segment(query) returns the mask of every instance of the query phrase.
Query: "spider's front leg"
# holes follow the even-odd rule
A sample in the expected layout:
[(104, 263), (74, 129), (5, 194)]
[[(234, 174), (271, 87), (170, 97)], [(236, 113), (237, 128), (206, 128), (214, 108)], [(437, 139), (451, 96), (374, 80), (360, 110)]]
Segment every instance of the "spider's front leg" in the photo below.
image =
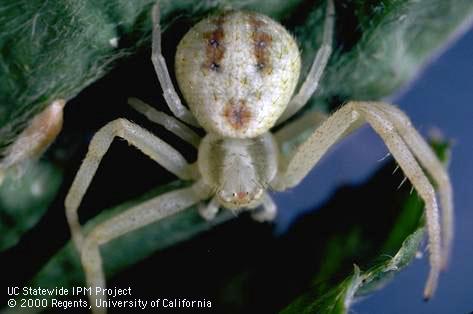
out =
[[(444, 169), (428, 145), (411, 125), (407, 117), (394, 107), (388, 104), (371, 102), (350, 102), (330, 116), (306, 141), (296, 148), (292, 155), (285, 164), (283, 164), (278, 175), (270, 184), (275, 190), (282, 190), (297, 185), (308, 173), (326, 152), (333, 145), (349, 131), (365, 122), (369, 123), (383, 140), (405, 174), (426, 204), (426, 222), (429, 241), (430, 263), (431, 268), (424, 292), (424, 297), (429, 299), (436, 289), (439, 273), (448, 253), (453, 228), (452, 217), (452, 194), (450, 180)], [(437, 201), (434, 189), (421, 167), (425, 168), (441, 188), (440, 196), (444, 212), (443, 219), (443, 240), (441, 234)], [(444, 244), (443, 251), (441, 246), (442, 240)]]
[(101, 160), (105, 154), (116, 136), (123, 138), (149, 156), (158, 163), (181, 179), (188, 180), (196, 178), (193, 168), (189, 165), (182, 155), (169, 145), (144, 129), (124, 119), (117, 119), (107, 124), (95, 134), (89, 145), (88, 153), (81, 166), (65, 199), (66, 216), (71, 230), (72, 238), (79, 251), (82, 246), (83, 238), (77, 212), (82, 199), (94, 176)]
[(442, 230), (443, 248), (444, 252), (443, 256), (442, 267), (445, 268), (448, 262), (448, 258), (450, 254), (453, 237), (454, 222), (453, 209), (453, 194), (451, 182), (447, 172), (439, 160), (430, 147), (412, 125), (408, 117), (400, 110), (393, 106), (383, 106), (382, 108), (390, 117), (392, 122), (417, 159), (432, 177), (437, 185), (441, 203), (442, 215)]
[[(124, 119), (118, 119), (109, 123), (96, 133), (89, 146), (89, 150), (77, 174), (65, 200), (66, 214), (74, 243), (81, 256), (88, 286), (105, 288), (105, 277), (102, 269), (99, 246), (117, 237), (168, 216), (193, 205), (209, 197), (211, 191), (199, 181), (191, 187), (167, 193), (130, 209), (115, 217), (97, 226), (84, 238), (78, 218), (77, 210), (86, 191), (96, 171), (101, 160), (115, 137), (118, 136), (126, 140), (181, 179), (185, 180), (198, 179), (199, 175), (195, 173), (194, 168), (186, 162), (182, 155), (166, 143), (142, 128)], [(91, 301), (95, 311), (102, 311), (106, 308), (96, 308), (96, 303), (107, 298), (103, 295), (95, 295), (95, 290), (91, 297)]]
[(102, 266), (102, 262), (99, 250), (99, 246), (127, 233), (176, 213), (191, 206), (208, 197), (210, 190), (198, 180), (193, 186), (164, 194), (132, 208), (104, 222), (93, 229), (87, 236), (82, 247), (81, 258), (85, 273), (87, 286), (91, 286), (94, 290), (90, 296), (90, 300), (94, 313), (106, 312), (106, 307), (100, 307), (107, 300), (106, 295), (96, 293), (95, 288), (105, 288), (105, 278)]

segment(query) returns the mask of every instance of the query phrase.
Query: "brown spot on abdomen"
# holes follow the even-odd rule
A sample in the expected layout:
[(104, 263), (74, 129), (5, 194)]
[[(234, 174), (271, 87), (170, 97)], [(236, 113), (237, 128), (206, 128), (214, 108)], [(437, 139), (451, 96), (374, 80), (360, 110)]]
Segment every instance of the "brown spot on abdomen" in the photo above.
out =
[(225, 119), (230, 125), (233, 129), (237, 130), (246, 129), (252, 117), (252, 114), (246, 103), (246, 101), (241, 99), (236, 102), (232, 99), (224, 107), (223, 115)]
[(215, 30), (211, 32), (207, 32), (202, 35), (206, 41), (206, 59), (202, 66), (204, 69), (211, 70), (216, 72), (220, 72), (221, 68), (221, 62), (223, 58), (225, 52), (225, 48), (223, 44), (224, 36), (225, 36), (223, 28), (224, 16), (222, 15), (217, 18), (213, 21), (216, 26)]
[(250, 23), (253, 28), (252, 37), (253, 45), (253, 49), (256, 60), (256, 65), (257, 71), (263, 74), (270, 74), (272, 71), (272, 67), (270, 61), (268, 48), (271, 46), (272, 40), (272, 36), (269, 34), (261, 30), (261, 26), (265, 25), (265, 23), (253, 15), (250, 19)]

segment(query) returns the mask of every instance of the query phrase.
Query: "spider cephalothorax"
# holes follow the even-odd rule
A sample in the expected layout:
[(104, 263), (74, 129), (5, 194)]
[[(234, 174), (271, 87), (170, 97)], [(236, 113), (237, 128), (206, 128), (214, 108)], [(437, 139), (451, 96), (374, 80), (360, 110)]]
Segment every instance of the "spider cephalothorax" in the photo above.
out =
[(202, 179), (209, 186), (214, 187), (218, 201), (223, 207), (232, 209), (255, 206), (259, 205), (261, 199), (269, 182), (275, 177), (278, 163), (277, 157), (278, 153), (277, 145), (273, 137), (270, 133), (265, 133), (264, 135), (250, 139), (226, 139), (209, 133), (202, 141), (199, 149), (198, 164)]

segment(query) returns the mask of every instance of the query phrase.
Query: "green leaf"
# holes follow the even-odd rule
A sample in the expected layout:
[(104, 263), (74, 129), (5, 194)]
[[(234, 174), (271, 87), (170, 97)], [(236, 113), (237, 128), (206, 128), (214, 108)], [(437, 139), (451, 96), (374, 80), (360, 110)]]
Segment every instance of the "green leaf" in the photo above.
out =
[(13, 174), (7, 177), (4, 183), (0, 187), (0, 252), (16, 244), (24, 232), (34, 226), (49, 207), (59, 189), (62, 179), (62, 173), (56, 166), (46, 161), (41, 161), (26, 166), (28, 174), (17, 178)]
[[(458, 32), (465, 29), (466, 23), (470, 23), (473, 7), (473, 3), (467, 0), (453, 1), (432, 0), (416, 1), (411, 0), (399, 1), (363, 1), (341, 1), (348, 7), (341, 14), (347, 14), (346, 18), (353, 18), (357, 21), (353, 28), (346, 29), (340, 36), (345, 39), (329, 67), (323, 82), (323, 94), (340, 97), (344, 100), (356, 99), (361, 100), (370, 100), (383, 98), (391, 95), (417, 75), (419, 70), (448, 42), (448, 38), (458, 28)], [(348, 23), (341, 27), (350, 27)], [(354, 39), (353, 46), (349, 44)]]
[(397, 272), (401, 271), (414, 257), (423, 238), (424, 232), (423, 227), (419, 227), (415, 232), (408, 236), (395, 256), (370, 268), (365, 271), (361, 271), (358, 266), (354, 266), (353, 274), (348, 276), (347, 278), (337, 285), (316, 296), (309, 294), (302, 296), (285, 308), (281, 313), (318, 313), (343, 314), (348, 312), (354, 300), (356, 295), (372, 293), (378, 289)]
[[(366, 241), (370, 241), (374, 239), (362, 239), (358, 232), (354, 232), (340, 239), (336, 238), (331, 240), (326, 249), (322, 254), (326, 262), (314, 276), (312, 288), (298, 297), (285, 308), (281, 313), (320, 313), (341, 314), (348, 313), (351, 305), (357, 296), (368, 295), (383, 287), (397, 273), (407, 266), (416, 255), (424, 235), (424, 225), (423, 212), (424, 204), (416, 193), (407, 194), (399, 192), (399, 197), (404, 198), (402, 208), (384, 241), (370, 249), (378, 252), (378, 257), (364, 264), (369, 266), (354, 265), (354, 271), (345, 275), (345, 277), (334, 284), (329, 282), (343, 271), (343, 263), (356, 255), (356, 251), (366, 245)], [(436, 139), (432, 141), (432, 146), (441, 160), (446, 161), (450, 151), (448, 142)], [(339, 254), (345, 252), (344, 256)], [(356, 224), (352, 228), (356, 229)], [(355, 243), (351, 245), (346, 243)]]

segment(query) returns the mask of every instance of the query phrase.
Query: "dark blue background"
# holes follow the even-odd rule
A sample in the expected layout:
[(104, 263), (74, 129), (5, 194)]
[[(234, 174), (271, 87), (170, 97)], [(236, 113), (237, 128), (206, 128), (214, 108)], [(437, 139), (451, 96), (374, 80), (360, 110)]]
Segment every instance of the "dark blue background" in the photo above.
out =
[[(453, 183), (454, 190), (456, 227), (453, 253), (448, 270), (441, 275), (439, 288), (434, 298), (426, 303), (421, 299), (428, 270), (427, 254), (421, 259), (415, 261), (395, 278), (386, 288), (359, 302), (353, 309), (353, 313), (470, 313), (473, 309), (473, 156), (473, 31), (470, 30), (448, 50), (426, 67), (422, 75), (403, 96), (395, 101), (411, 118), (415, 126), (426, 136), (434, 128), (439, 128), (446, 137), (454, 141), (451, 163), (449, 169)], [(281, 212), (278, 218), (280, 228), (284, 229), (297, 212), (311, 208), (329, 198), (332, 192), (340, 185), (362, 182), (381, 165), (380, 161), (387, 153), (387, 149), (371, 129), (365, 127), (352, 135), (351, 139), (344, 141), (332, 150), (297, 188), (288, 192), (274, 195), (280, 208), (292, 208), (292, 212)], [(317, 193), (313, 193), (316, 186)]]

